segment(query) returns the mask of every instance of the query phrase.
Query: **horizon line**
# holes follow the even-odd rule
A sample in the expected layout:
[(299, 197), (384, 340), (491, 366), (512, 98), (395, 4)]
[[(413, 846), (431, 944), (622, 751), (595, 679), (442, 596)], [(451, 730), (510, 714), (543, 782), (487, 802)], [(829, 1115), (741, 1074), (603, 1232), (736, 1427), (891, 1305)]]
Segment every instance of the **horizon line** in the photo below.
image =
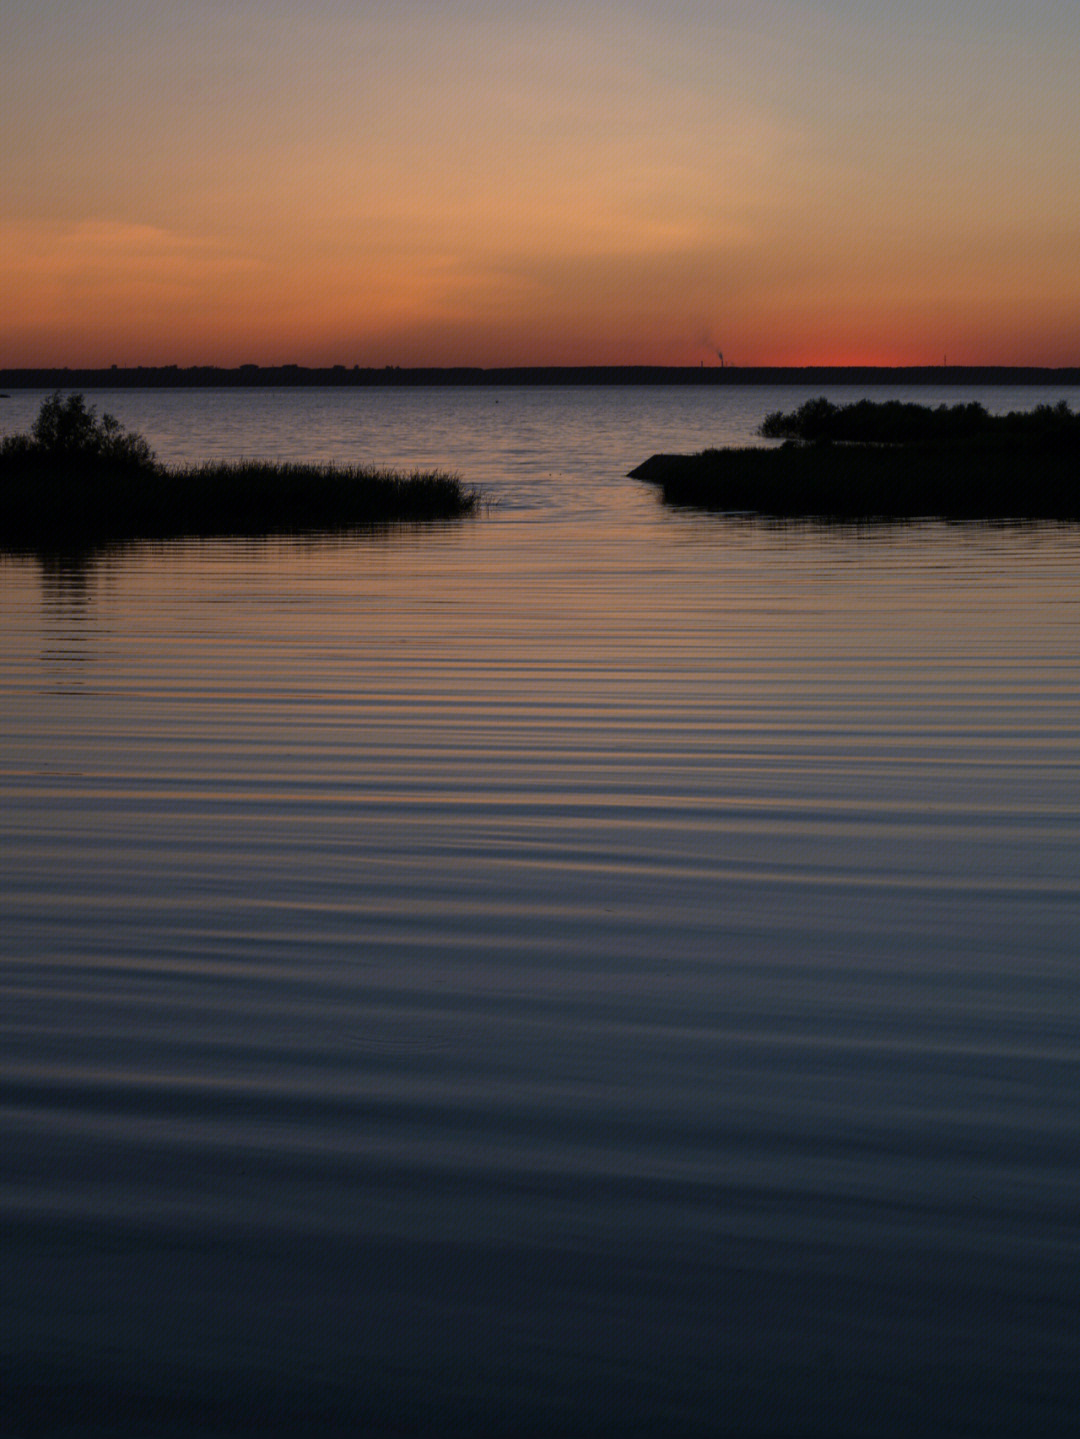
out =
[(480, 366), (462, 365), (416, 366), (305, 365), (287, 362), (267, 365), (248, 363), (230, 366), (209, 364), (107, 365), (29, 365), (0, 367), (0, 387), (35, 388), (81, 384), (93, 388), (140, 384), (186, 386), (215, 380), (233, 385), (317, 383), (333, 385), (447, 383), (502, 384), (513, 383), (618, 384), (675, 382), (709, 384), (828, 382), (887, 383), (918, 378), (936, 383), (1080, 383), (1080, 366), (926, 364), (920, 365), (847, 364), (843, 365), (685, 365), (621, 364)]

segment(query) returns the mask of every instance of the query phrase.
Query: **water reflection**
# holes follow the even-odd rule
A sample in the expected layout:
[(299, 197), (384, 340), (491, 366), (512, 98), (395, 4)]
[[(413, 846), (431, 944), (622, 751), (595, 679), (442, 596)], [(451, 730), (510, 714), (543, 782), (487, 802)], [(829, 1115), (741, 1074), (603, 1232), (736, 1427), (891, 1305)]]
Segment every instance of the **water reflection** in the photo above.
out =
[(77, 671), (90, 657), (88, 643), (96, 627), (91, 622), (95, 583), (95, 559), (92, 553), (84, 552), (38, 555), (42, 618), (42, 661), (55, 676), (59, 691), (83, 686), (86, 678)]
[[(924, 525), (857, 531), (665, 512), (607, 462), (555, 507), (419, 534), (303, 542), (177, 543), (77, 559), (1, 559), (0, 826), (6, 906), (0, 931), (0, 1139), (7, 1269), (0, 1318), (10, 1432), (83, 1433), (104, 1412), (116, 1433), (288, 1433), (325, 1417), (321, 1433), (614, 1433), (655, 1433), (916, 1434), (947, 1392), (971, 1433), (1070, 1433), (1075, 1426), (1076, 1083), (1080, 697), (1080, 532)], [(46, 686), (76, 673), (89, 683), (64, 700)], [(564, 443), (562, 398), (544, 443)]]

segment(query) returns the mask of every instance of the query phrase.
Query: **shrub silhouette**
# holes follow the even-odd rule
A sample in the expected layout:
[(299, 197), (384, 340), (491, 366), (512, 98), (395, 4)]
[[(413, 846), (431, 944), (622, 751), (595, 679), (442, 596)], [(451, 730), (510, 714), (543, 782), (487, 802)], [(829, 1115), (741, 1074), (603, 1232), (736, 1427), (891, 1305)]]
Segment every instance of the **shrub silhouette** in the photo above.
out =
[(87, 405), (83, 395), (76, 393), (64, 398), (60, 392), (55, 392), (43, 402), (31, 431), (31, 447), (55, 457), (93, 459), (152, 471), (157, 469), (156, 457), (148, 442), (141, 436), (124, 428), (114, 416), (106, 412), (98, 422), (94, 407)]
[(797, 438), (808, 441), (824, 438), (828, 433), (839, 409), (825, 397), (818, 397), (807, 401), (796, 412), (787, 415), (780, 411), (771, 412), (765, 418), (758, 432), (767, 438)]
[(772, 412), (758, 430), (762, 437), (785, 440), (783, 446), (703, 451), (696, 455), (656, 455), (629, 473), (660, 485), (666, 502), (717, 510), (748, 511), (774, 515), (849, 518), (934, 516), (955, 518), (1080, 519), (1080, 417), (1065, 402), (992, 416), (978, 402), (933, 408), (892, 400), (838, 406), (819, 396), (789, 413)]
[(838, 406), (819, 396), (788, 413), (778, 411), (767, 414), (758, 431), (765, 438), (810, 442), (832, 441), (849, 443), (907, 445), (1037, 445), (1055, 447), (1080, 444), (1080, 415), (1074, 414), (1064, 400), (1053, 406), (1044, 403), (1027, 412), (1012, 411), (1004, 415), (991, 415), (977, 402), (932, 408), (894, 400), (879, 402), (864, 400)]
[(464, 488), (458, 476), (441, 471), (403, 473), (362, 465), (340, 466), (241, 461), (173, 468), (159, 464), (148, 442), (106, 413), (99, 419), (80, 393), (63, 397), (58, 391), (44, 401), (30, 432), (0, 439), (0, 542), (90, 544), (112, 539), (182, 535), (293, 533), (405, 521), (450, 518), (476, 510), (479, 494)]

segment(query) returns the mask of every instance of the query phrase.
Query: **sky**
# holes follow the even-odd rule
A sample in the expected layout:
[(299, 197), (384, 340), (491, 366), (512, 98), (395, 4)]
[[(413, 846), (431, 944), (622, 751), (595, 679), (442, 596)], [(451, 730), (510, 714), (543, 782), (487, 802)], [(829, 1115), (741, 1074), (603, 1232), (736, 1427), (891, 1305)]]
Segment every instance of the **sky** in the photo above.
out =
[(1080, 4), (1075, 0), (906, 0), (662, 0), (529, 0), (85, 0), (4, 0), (0, 86), (0, 366), (205, 364), (412, 365), (640, 364), (791, 364), (1080, 364)]

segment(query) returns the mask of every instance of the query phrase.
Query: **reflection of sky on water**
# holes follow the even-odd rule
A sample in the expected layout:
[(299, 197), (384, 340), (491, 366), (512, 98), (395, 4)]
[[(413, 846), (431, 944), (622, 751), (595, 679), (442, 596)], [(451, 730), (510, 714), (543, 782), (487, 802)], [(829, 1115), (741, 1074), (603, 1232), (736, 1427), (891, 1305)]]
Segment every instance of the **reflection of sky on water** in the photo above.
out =
[(225, 1432), (284, 1432), (315, 1402), (357, 1433), (425, 1426), (432, 1402), (459, 1432), (505, 1431), (630, 1432), (642, 1414), (666, 1416), (668, 1433), (797, 1432), (806, 1412), (835, 1434), (854, 1407), (866, 1434), (917, 1432), (945, 1389), (974, 1427), (1066, 1433), (1074, 1396), (1077, 941), (1080, 541), (1075, 527), (778, 527), (663, 511), (652, 494), (599, 470), (533, 515), (510, 509), (461, 526), (328, 541), (138, 545), (79, 571), (1, 558), (0, 835), (4, 882), (0, 1133), (9, 1177), (0, 1199), (9, 1244), (0, 1346), (50, 1385), (14, 1396), (58, 1429), (78, 1427), (72, 1394), (129, 1415), (128, 1432), (210, 1430), (192, 1395), (222, 1392)]
[(58, 671), (69, 671), (58, 678), (58, 683), (78, 684), (81, 679), (68, 668), (85, 663), (87, 657), (87, 641), (92, 629), (93, 561), (84, 557), (70, 558), (54, 556), (40, 559), (40, 575), (44, 648), (42, 652), (42, 662)]

